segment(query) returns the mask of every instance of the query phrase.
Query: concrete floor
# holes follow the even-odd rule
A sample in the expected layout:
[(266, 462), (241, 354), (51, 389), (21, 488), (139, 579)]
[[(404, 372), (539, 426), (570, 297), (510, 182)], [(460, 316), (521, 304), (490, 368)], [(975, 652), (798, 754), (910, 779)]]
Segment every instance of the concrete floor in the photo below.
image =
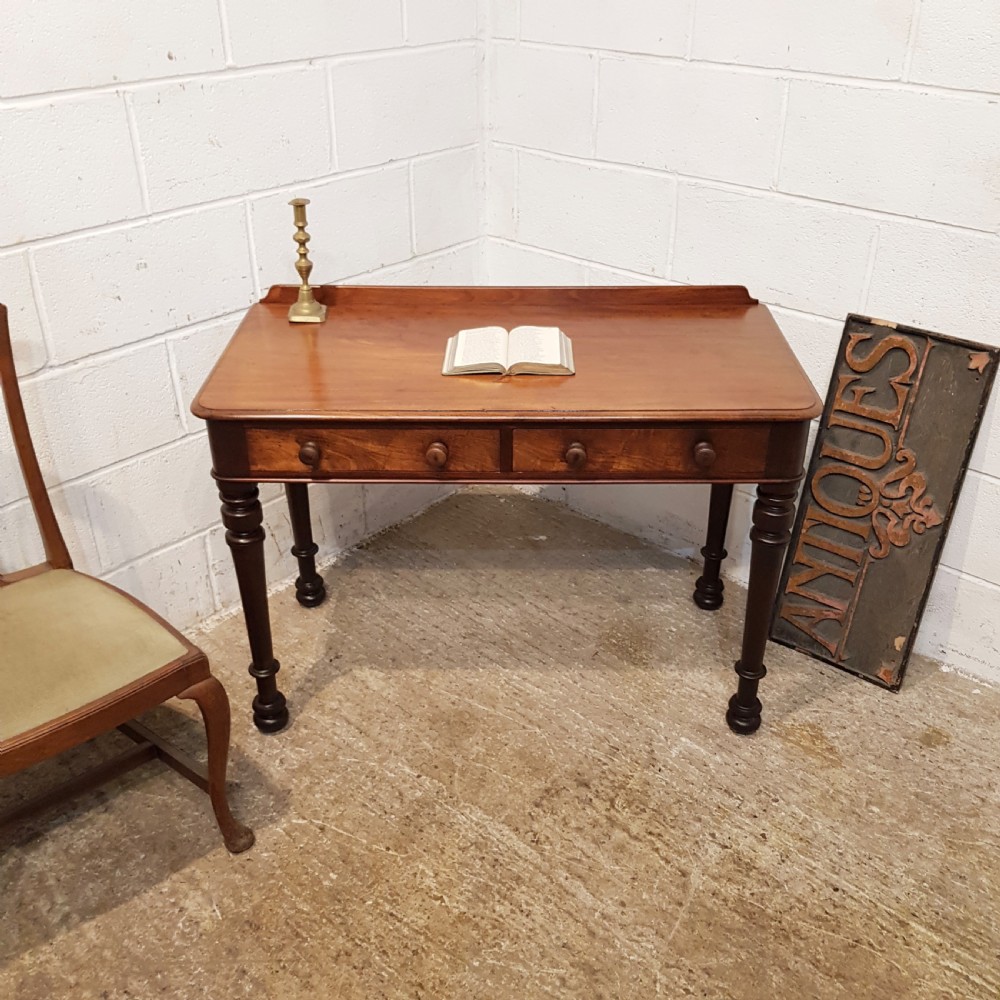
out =
[[(287, 589), (272, 600), (277, 651), (294, 724), (279, 736), (262, 737), (249, 723), (245, 639), (237, 617), (200, 636), (235, 705), (231, 776), (236, 809), (257, 831), (257, 846), (237, 858), (223, 850), (203, 796), (172, 773), (151, 764), (4, 841), (0, 864), (0, 998), (536, 998), (992, 998), (1000, 997), (1000, 692), (915, 660), (898, 696), (774, 646), (770, 651), (763, 730), (749, 739), (731, 736), (721, 716), (732, 687), (743, 595), (734, 587), (721, 613), (700, 613), (689, 599), (697, 568), (555, 505), (514, 494), (462, 493), (371, 542), (327, 572), (330, 600), (314, 612), (300, 609)], [(7, 800), (112, 749), (118, 736), (5, 783)], [(202, 733), (189, 715), (159, 710), (150, 721), (180, 744), (200, 753)]]

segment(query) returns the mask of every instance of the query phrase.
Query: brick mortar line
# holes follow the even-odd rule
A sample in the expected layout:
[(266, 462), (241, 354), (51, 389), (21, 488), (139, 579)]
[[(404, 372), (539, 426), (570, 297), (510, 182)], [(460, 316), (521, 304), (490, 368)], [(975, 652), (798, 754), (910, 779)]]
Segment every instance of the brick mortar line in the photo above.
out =
[(193, 416), (185, 405), (182, 382), (175, 352), (170, 349), (170, 345), (164, 336), (164, 342), (166, 350), (167, 366), (178, 419), (187, 436), (195, 434), (200, 430), (206, 430), (204, 426), (189, 424), (189, 418)]
[(336, 110), (335, 93), (333, 81), (333, 74), (329, 66), (325, 70), (325, 84), (328, 118), (328, 125), (330, 145), (329, 167), (332, 174), (339, 173), (338, 132), (336, 122)]
[(668, 280), (673, 280), (675, 253), (678, 228), (680, 201), (680, 184), (675, 182), (673, 194), (673, 205), (668, 238), (665, 272)]
[(592, 83), (593, 90), (591, 111), (590, 144), (591, 156), (597, 159), (598, 151), (598, 142), (600, 115), (601, 58), (593, 58)]
[(325, 174), (275, 186), (169, 209), (156, 210), (148, 214), (109, 222), (53, 235), (0, 246), (0, 258), (17, 255), (28, 249), (42, 249), (84, 239), (90, 236), (129, 230), (150, 224), (241, 204), (246, 201), (260, 200), (278, 194), (290, 193), (299, 188), (376, 174), (404, 167), (409, 163), (426, 161), (452, 153), (476, 151), (478, 141), (416, 154), (412, 156)]
[(862, 283), (861, 302), (861, 308), (864, 314), (868, 315), (869, 303), (874, 275), (877, 264), (881, 237), (882, 227), (880, 223), (875, 226), (875, 231), (872, 236), (865, 272)]
[(233, 57), (231, 39), (231, 35), (229, 30), (228, 13), (226, 6), (226, 0), (217, 0), (217, 4), (220, 32), (223, 49), (223, 57), (227, 68), (233, 67)]
[(408, 211), (407, 216), (408, 237), (411, 256), (415, 256), (417, 252), (416, 247), (417, 240), (416, 227), (416, 203), (414, 170), (412, 162), (407, 165), (407, 191)]
[(693, 61), (696, 32), (698, 4), (696, 1), (691, 3), (691, 11), (687, 26), (688, 34), (685, 45), (685, 51), (683, 56), (683, 60), (689, 63)]
[(644, 279), (646, 282), (661, 283), (667, 279), (659, 275), (647, 272), (636, 271), (602, 262), (580, 257), (506, 237), (488, 236), (488, 240), (511, 247), (524, 249), (568, 262), (606, 269), (627, 276)]
[(189, 83), (221, 82), (258, 76), (275, 75), (313, 69), (320, 71), (327, 67), (353, 62), (370, 62), (396, 55), (410, 54), (458, 49), (476, 44), (476, 37), (411, 45), (403, 43), (393, 47), (365, 50), (243, 66), (224, 67), (173, 76), (147, 77), (131, 80), (0, 97), (0, 111), (8, 110), (41, 108), (100, 95), (115, 94)]
[(262, 288), (260, 280), (259, 263), (252, 222), (252, 208), (249, 200), (245, 198), (243, 202), (244, 212), (244, 219), (246, 230), (248, 250), (251, 267), (251, 279), (254, 291), (255, 299), (259, 301), (262, 296)]
[(479, 135), (477, 146), (477, 181), (476, 188), (478, 200), (477, 223), (481, 240), (489, 228), (490, 208), (490, 173), (488, 160), (489, 148), (489, 133), (491, 120), (489, 95), (492, 91), (492, 75), (490, 63), (490, 33), (491, 25), (484, 0), (477, 0), (477, 30), (482, 32), (477, 42), (477, 127)]
[(404, 45), (408, 44), (409, 38), (408, 0), (398, 0), (400, 11), (400, 26)]
[(963, 580), (971, 581), (988, 589), (996, 592), (1000, 595), (1000, 583), (995, 582), (941, 562), (938, 566), (939, 570), (943, 569), (948, 573)]
[(492, 138), (497, 145), (531, 155), (601, 169), (611, 168), (646, 176), (670, 177), (688, 186), (705, 187), (753, 196), (785, 200), (801, 204), (838, 209), (870, 219), (899, 221), (924, 227), (949, 229), (999, 239), (1000, 235), (996, 230), (981, 229), (952, 222), (904, 215), (880, 209), (873, 209), (848, 203), (832, 201), (812, 196), (748, 185), (737, 182), (699, 176), (662, 168), (649, 167), (612, 160), (589, 158), (526, 146), (497, 138)]
[(133, 160), (140, 191), (140, 196), (144, 214), (148, 216), (152, 213), (148, 178), (141, 145), (136, 115), (131, 93), (126, 92), (121, 95), (125, 111), (130, 143), (133, 155)]
[(780, 191), (780, 176), (784, 150), (785, 135), (787, 126), (791, 87), (791, 79), (784, 78), (784, 83), (775, 148), (773, 153), (774, 165), (770, 190), (775, 191)]
[(41, 294), (41, 284), (33, 254), (28, 250), (25, 254), (25, 260), (29, 275), (29, 280), (32, 298), (39, 324), (43, 345), (46, 355), (45, 361), (41, 368), (35, 370), (32, 375), (45, 369), (52, 361), (56, 353), (46, 307)]
[(922, 0), (913, 0), (910, 27), (905, 47), (903, 64), (900, 77), (904, 81), (909, 81), (912, 70), (912, 63), (915, 52), (916, 42), (918, 37), (922, 12)]
[(389, 274), (405, 268), (413, 263), (436, 259), (458, 251), (477, 247), (481, 237), (477, 235), (435, 250), (413, 256), (397, 262), (382, 265), (378, 268), (347, 276), (329, 284), (347, 284), (362, 278), (385, 273)]
[[(578, 257), (567, 253), (505, 237), (489, 236), (489, 240), (512, 247), (526, 250), (566, 262), (598, 268), (622, 275), (642, 279), (645, 284), (662, 284), (666, 282), (689, 287), (693, 283), (680, 280), (674, 277), (632, 270), (600, 261)], [(844, 317), (812, 312), (774, 302), (764, 302), (769, 308), (778, 309), (815, 319), (826, 320), (842, 325)]]
[[(222, 605), (219, 582), (216, 578), (216, 574), (211, 572), (212, 564), (212, 558), (210, 532), (206, 532), (203, 537), (203, 546), (206, 565), (208, 572), (208, 580), (212, 603), (214, 611), (207, 618), (211, 618), (220, 612)], [(196, 625), (201, 624), (205, 619), (196, 620)]]
[(782, 305), (773, 304), (768, 307), (775, 309), (794, 314), (802, 317), (827, 321), (838, 324), (842, 328), (844, 324), (844, 317), (834, 317), (824, 314), (812, 312), (794, 307)]
[(927, 93), (962, 98), (991, 101), (1000, 96), (1000, 92), (942, 85), (900, 79), (831, 74), (786, 67), (769, 66), (704, 59), (686, 59), (682, 56), (627, 51), (575, 45), (547, 41), (495, 39), (493, 44), (506, 44), (530, 49), (572, 51), (620, 61), (628, 59), (647, 63), (685, 67), (701, 67), (718, 71), (728, 71), (750, 75), (759, 75), (850, 87), (867, 90), (881, 89), (904, 93)]

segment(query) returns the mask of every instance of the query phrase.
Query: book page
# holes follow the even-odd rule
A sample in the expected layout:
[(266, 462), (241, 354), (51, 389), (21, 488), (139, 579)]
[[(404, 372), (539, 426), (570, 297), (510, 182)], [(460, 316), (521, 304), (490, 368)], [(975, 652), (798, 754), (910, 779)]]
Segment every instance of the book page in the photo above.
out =
[(453, 366), (458, 367), (488, 363), (498, 363), (506, 369), (508, 352), (507, 347), (508, 336), (506, 330), (500, 327), (484, 327), (464, 330), (458, 332)]
[(562, 364), (561, 331), (556, 327), (520, 326), (511, 331), (509, 338), (508, 353), (508, 361), (510, 365), (523, 362), (547, 365), (558, 365)]

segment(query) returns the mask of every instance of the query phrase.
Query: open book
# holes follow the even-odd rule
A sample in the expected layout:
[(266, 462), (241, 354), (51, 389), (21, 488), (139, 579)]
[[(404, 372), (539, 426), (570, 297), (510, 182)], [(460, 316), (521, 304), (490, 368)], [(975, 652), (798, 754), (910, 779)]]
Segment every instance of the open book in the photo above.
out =
[(571, 341), (558, 327), (520, 326), (508, 332), (502, 327), (490, 326), (463, 330), (448, 339), (442, 374), (453, 375), (478, 373), (571, 375), (575, 373)]

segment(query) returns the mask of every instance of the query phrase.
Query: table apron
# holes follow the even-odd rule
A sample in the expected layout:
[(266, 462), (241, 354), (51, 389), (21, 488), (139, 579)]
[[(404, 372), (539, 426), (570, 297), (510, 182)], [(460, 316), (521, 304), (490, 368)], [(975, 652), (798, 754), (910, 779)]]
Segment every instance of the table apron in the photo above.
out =
[(215, 478), (238, 482), (296, 482), (499, 483), (761, 483), (798, 480), (810, 422), (642, 424), (578, 423), (400, 423), (264, 422), (209, 421), (208, 428)]

